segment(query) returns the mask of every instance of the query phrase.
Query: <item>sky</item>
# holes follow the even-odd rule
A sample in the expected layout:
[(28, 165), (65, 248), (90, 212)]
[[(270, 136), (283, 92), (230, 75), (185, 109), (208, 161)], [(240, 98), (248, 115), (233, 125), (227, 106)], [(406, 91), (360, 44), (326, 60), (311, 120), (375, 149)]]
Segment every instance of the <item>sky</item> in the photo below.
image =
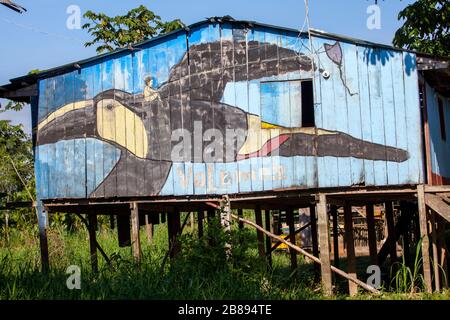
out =
[[(303, 27), (305, 15), (305, 5), (303, 0), (226, 0), (222, 1), (204, 0), (155, 0), (143, 1), (129, 0), (125, 1), (109, 0), (38, 0), (13, 0), (29, 10), (25, 14), (20, 14), (0, 5), (0, 85), (9, 83), (9, 79), (25, 75), (31, 70), (38, 69), (43, 70), (95, 56), (95, 47), (84, 47), (84, 43), (91, 40), (85, 29), (68, 29), (67, 22), (70, 15), (67, 11), (70, 6), (75, 5), (81, 9), (81, 14), (87, 11), (102, 12), (110, 16), (124, 14), (129, 10), (143, 4), (160, 16), (164, 20), (180, 19), (186, 24), (194, 23), (207, 17), (229, 15), (236, 19), (251, 20), (263, 23), (298, 29)], [(380, 14), (380, 28), (368, 29), (367, 22), (371, 14), (367, 13), (368, 7), (374, 4), (375, 0), (309, 0), (310, 23), (312, 28), (383, 44), (391, 44), (395, 32), (402, 24), (397, 18), (399, 12), (414, 0), (379, 0)], [(30, 107), (26, 106), (22, 111), (0, 113), (0, 119), (10, 120), (14, 124), (22, 124), (26, 132), (31, 133), (31, 116)], [(6, 100), (0, 99), (2, 105), (6, 105)]]

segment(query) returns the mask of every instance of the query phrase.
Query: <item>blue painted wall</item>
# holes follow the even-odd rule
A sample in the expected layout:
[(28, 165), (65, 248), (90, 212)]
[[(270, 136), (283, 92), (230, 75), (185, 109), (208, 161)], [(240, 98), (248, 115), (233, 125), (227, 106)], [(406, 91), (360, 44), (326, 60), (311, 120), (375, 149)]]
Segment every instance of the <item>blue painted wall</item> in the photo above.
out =
[[(450, 107), (450, 103), (449, 99), (439, 94), (427, 83), (425, 83), (426, 89), (426, 100), (428, 120), (430, 135), (430, 145), (432, 177), (428, 180), (434, 184), (450, 184)], [(443, 120), (445, 128), (445, 139), (443, 139), (441, 131), (441, 116), (439, 110), (438, 99), (442, 100), (443, 108)]]
[[(147, 43), (133, 53), (108, 57), (69, 73), (39, 81), (38, 113), (33, 117), (36, 128), (36, 173), (38, 194), (41, 199), (156, 195), (197, 195), (247, 192), (291, 188), (340, 187), (356, 185), (375, 186), (423, 183), (418, 84), (415, 56), (410, 53), (358, 45), (317, 37), (312, 38), (312, 53), (306, 37), (273, 28), (256, 27), (250, 30), (231, 24), (205, 24), (194, 28), (187, 35), (182, 32)], [(359, 152), (344, 144), (336, 154), (326, 151), (297, 152), (291, 141), (291, 153), (273, 153), (239, 157), (231, 161), (196, 161), (193, 157), (182, 161), (169, 161), (164, 157), (175, 144), (165, 133), (194, 121), (206, 121), (209, 112), (194, 106), (202, 99), (212, 105), (217, 97), (201, 98), (205, 87), (221, 92), (216, 102), (233, 114), (242, 114), (247, 125), (255, 118), (259, 129), (269, 124), (277, 130), (286, 130), (290, 142), (296, 134), (319, 137), (319, 130), (326, 137), (334, 135), (343, 141), (367, 142)], [(97, 139), (91, 134), (80, 135), (80, 126), (90, 133), (101, 119), (105, 124), (107, 116), (88, 108), (102, 100), (110, 89), (128, 93), (128, 106), (122, 110), (123, 119), (108, 120), (117, 138), (125, 125), (124, 142), (120, 145), (100, 135)], [(314, 80), (314, 112), (317, 131), (301, 128), (301, 81)], [(307, 65), (294, 70), (284, 70), (283, 62), (296, 56)], [(153, 130), (145, 139), (138, 129), (140, 125)], [(218, 91), (213, 87), (226, 77), (226, 85)], [(270, 131), (270, 138), (283, 137), (280, 131)], [(227, 120), (228, 111), (224, 111), (225, 126), (232, 126), (232, 120)], [(159, 99), (147, 98), (148, 92), (157, 92)], [(167, 116), (161, 113), (167, 99), (169, 109)], [(213, 126), (222, 127), (216, 115)], [(312, 57), (313, 70), (306, 67)], [(148, 187), (156, 181), (162, 181), (158, 186)], [(234, 50), (235, 55), (227, 55), (226, 50)], [(87, 106), (77, 110), (83, 100)], [(141, 157), (139, 150), (149, 150)], [(328, 78), (323, 76), (324, 70), (330, 74)], [(403, 154), (394, 160), (396, 152)], [(253, 53), (251, 44), (257, 44)], [(134, 120), (128, 117), (134, 111)], [(432, 150), (441, 150), (438, 144)], [(76, 114), (75, 121), (69, 117)], [(190, 59), (187, 65), (187, 51)]]

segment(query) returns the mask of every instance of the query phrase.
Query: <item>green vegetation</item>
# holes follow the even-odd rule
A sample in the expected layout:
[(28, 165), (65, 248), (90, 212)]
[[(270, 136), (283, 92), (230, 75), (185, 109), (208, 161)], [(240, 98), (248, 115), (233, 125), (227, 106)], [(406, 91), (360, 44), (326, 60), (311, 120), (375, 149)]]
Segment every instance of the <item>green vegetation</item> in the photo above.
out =
[(88, 33), (92, 35), (93, 40), (85, 43), (86, 47), (99, 44), (96, 49), (98, 54), (105, 52), (109, 52), (119, 48), (123, 48), (150, 38), (184, 27), (184, 24), (178, 19), (166, 22), (159, 16), (143, 5), (131, 10), (124, 15), (119, 15), (114, 17), (110, 17), (103, 13), (96, 13), (88, 10), (83, 16), (91, 21), (83, 25), (83, 29), (86, 29)]
[[(39, 272), (39, 246), (36, 228), (26, 231), (15, 230), (11, 232), (8, 244), (1, 240), (0, 245), (0, 299), (253, 299), (257, 300), (272, 299), (324, 299), (318, 284), (313, 283), (313, 266), (299, 257), (299, 269), (297, 275), (292, 275), (289, 266), (289, 255), (285, 252), (278, 252), (273, 255), (273, 270), (269, 271), (265, 261), (258, 258), (255, 233), (247, 228), (240, 232), (234, 224), (231, 237), (222, 233), (217, 222), (206, 226), (205, 235), (201, 240), (197, 239), (196, 232), (186, 227), (182, 237), (182, 252), (175, 261), (167, 264), (161, 272), (161, 264), (168, 247), (166, 224), (156, 225), (154, 241), (149, 245), (142, 227), (141, 241), (143, 246), (143, 263), (139, 269), (134, 263), (130, 248), (118, 248), (116, 232), (105, 227), (107, 223), (99, 223), (98, 241), (113, 261), (110, 267), (99, 254), (100, 270), (98, 274), (91, 272), (87, 233), (76, 220), (73, 224), (79, 230), (68, 231), (57, 222), (49, 230), (51, 271), (47, 276)], [(384, 293), (380, 298), (362, 293), (355, 299), (450, 299), (450, 292), (432, 295), (420, 294)], [(82, 269), (81, 290), (70, 290), (65, 286), (68, 276), (65, 272), (69, 265), (77, 265)], [(338, 286), (341, 293), (335, 298), (346, 299), (345, 290), (346, 282), (340, 280)], [(223, 246), (225, 242), (232, 243), (232, 256), (227, 259)], [(213, 236), (214, 246), (210, 245), (208, 235)], [(239, 239), (244, 239), (243, 244), (239, 244)]]
[(398, 19), (404, 21), (402, 27), (397, 30), (393, 43), (396, 46), (434, 55), (446, 57), (450, 56), (450, 2), (447, 0), (419, 0), (409, 5), (398, 14)]

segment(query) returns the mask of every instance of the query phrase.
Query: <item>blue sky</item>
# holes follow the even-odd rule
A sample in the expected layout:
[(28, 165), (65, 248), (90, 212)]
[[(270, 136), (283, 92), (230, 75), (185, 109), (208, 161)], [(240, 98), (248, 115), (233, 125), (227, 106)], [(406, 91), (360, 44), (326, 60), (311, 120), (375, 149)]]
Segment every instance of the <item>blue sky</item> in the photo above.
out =
[[(206, 0), (156, 0), (142, 1), (92, 0), (88, 1), (66, 0), (14, 0), (28, 9), (27, 13), (20, 15), (0, 5), (0, 84), (8, 83), (9, 79), (24, 75), (34, 69), (46, 69), (90, 57), (95, 55), (95, 47), (85, 48), (84, 43), (90, 39), (85, 30), (71, 30), (66, 27), (68, 16), (66, 10), (71, 5), (79, 5), (83, 14), (87, 9), (112, 15), (122, 14), (142, 4), (146, 5), (165, 20), (179, 18), (187, 25), (211, 16), (230, 15), (236, 19), (253, 20), (264, 23), (299, 29), (304, 23), (305, 9), (303, 0), (232, 0), (218, 1)], [(375, 0), (310, 0), (310, 11), (311, 27), (335, 33), (380, 43), (390, 44), (395, 32), (401, 24), (397, 19), (398, 12), (414, 0), (394, 0), (378, 1), (381, 9), (381, 29), (368, 30), (367, 25), (368, 14), (366, 12), (368, 6), (374, 4)], [(28, 105), (23, 111), (0, 114), (0, 119), (8, 119), (17, 124), (23, 124), (26, 131), (31, 132), (31, 114)], [(0, 100), (3, 105), (6, 100)]]

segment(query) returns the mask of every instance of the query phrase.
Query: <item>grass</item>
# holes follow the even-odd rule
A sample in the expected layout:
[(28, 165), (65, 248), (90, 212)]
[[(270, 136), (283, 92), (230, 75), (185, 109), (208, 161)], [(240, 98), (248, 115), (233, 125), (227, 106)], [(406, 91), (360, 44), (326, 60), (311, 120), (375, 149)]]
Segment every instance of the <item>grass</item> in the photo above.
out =
[[(112, 266), (107, 265), (99, 253), (99, 272), (96, 274), (91, 271), (88, 242), (88, 235), (86, 231), (69, 232), (61, 228), (55, 227), (48, 230), (51, 271), (46, 275), (39, 272), (39, 245), (36, 231), (11, 231), (9, 244), (0, 241), (0, 299), (176, 299), (248, 299), (252, 300), (281, 299), (325, 299), (320, 290), (320, 286), (313, 281), (313, 266), (299, 257), (299, 272), (292, 277), (289, 265), (289, 255), (284, 252), (278, 252), (273, 255), (273, 269), (269, 270), (265, 262), (258, 257), (255, 233), (247, 229), (241, 232), (235, 227), (230, 238), (221, 233), (218, 226), (210, 225), (217, 246), (211, 246), (206, 238), (198, 240), (195, 233), (187, 228), (182, 238), (182, 253), (175, 261), (167, 264), (164, 270), (161, 270), (161, 264), (168, 247), (166, 224), (156, 225), (154, 240), (149, 244), (142, 229), (141, 239), (143, 255), (141, 268), (137, 268), (133, 261), (131, 248), (119, 248), (116, 232), (104, 228), (97, 232), (98, 241), (112, 260)], [(419, 294), (384, 293), (376, 299), (450, 299), (450, 292), (431, 295)], [(66, 270), (71, 264), (81, 267), (81, 290), (69, 290), (66, 286), (67, 277)], [(224, 242), (232, 243), (232, 257), (227, 259), (223, 249)], [(354, 299), (375, 299), (369, 294), (360, 294)], [(346, 293), (339, 293), (334, 299), (347, 299)], [(243, 245), (238, 244), (239, 237), (245, 240)]]

